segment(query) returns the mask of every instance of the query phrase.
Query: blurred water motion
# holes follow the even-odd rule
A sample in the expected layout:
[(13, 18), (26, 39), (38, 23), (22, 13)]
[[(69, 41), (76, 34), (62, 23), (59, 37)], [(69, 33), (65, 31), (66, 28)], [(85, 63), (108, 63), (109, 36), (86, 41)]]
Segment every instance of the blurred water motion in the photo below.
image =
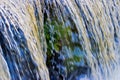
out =
[(0, 3), (0, 80), (119, 80), (120, 78), (120, 34), (120, 1), (118, 0), (61, 0), (1, 0)]

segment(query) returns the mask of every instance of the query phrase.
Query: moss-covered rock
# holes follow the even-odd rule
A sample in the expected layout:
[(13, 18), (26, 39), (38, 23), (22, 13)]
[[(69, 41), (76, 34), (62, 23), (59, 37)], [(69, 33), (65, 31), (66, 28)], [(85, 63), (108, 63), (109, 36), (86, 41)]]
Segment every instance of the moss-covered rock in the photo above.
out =
[[(63, 72), (65, 73), (67, 72), (68, 74), (77, 69), (80, 65), (76, 65), (79, 63), (84, 62), (84, 60), (83, 62), (84, 58), (83, 54), (82, 56), (78, 55), (73, 55), (75, 54), (74, 51), (77, 46), (80, 50), (83, 50), (81, 44), (79, 43), (78, 37), (76, 37), (78, 41), (78, 42), (73, 42), (72, 40), (72, 36), (73, 38), (72, 33), (78, 34), (77, 33), (76, 28), (74, 29), (75, 28), (71, 28), (71, 26), (66, 26), (61, 22), (60, 22), (57, 20), (53, 19), (53, 21), (46, 21), (44, 25), (44, 30), (45, 36), (47, 43), (47, 65), (49, 68), (50, 75), (55, 75), (59, 77), (61, 75), (62, 75), (64, 74), (59, 72)], [(70, 48), (70, 49), (72, 53), (62, 53), (63, 46), (65, 46), (69, 48)], [(67, 54), (72, 55), (72, 57), (66, 57), (64, 56)], [(62, 54), (64, 58), (65, 57), (65, 60), (63, 57), (61, 61), (59, 57), (61, 56)], [(63, 68), (65, 69), (58, 67), (60, 68), (56, 67), (59, 65), (66, 68)], [(57, 79), (57, 78), (58, 77), (54, 78)], [(52, 76), (51, 78), (53, 78)], [(59, 75), (56, 75), (57, 74)], [(64, 76), (65, 78), (65, 75)]]

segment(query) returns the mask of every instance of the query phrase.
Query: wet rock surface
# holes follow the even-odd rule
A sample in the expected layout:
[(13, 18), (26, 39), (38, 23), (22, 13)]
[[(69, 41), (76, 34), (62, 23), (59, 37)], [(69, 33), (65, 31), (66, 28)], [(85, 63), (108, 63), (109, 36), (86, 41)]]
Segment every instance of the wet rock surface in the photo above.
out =
[[(119, 52), (119, 49), (116, 47), (116, 49), (113, 47), (118, 46), (119, 45), (115, 45), (115, 44), (120, 42), (117, 42), (116, 39), (118, 39), (116, 29), (120, 29), (119, 26), (119, 22), (118, 15), (120, 18), (118, 9), (119, 10), (120, 9), (119, 5), (120, 5), (118, 0), (116, 1), (112, 0), (108, 1), (103, 0), (99, 1), (97, 0), (93, 1), (85, 0), (75, 0), (71, 1), (67, 0), (45, 0), (44, 3), (45, 5), (43, 10), (44, 16), (44, 30), (46, 38), (47, 46), (47, 65), (50, 73), (51, 79), (62, 80), (82, 80), (80, 79), (87, 80), (100, 80), (104, 79), (107, 80), (111, 80), (109, 77), (112, 69), (113, 73), (114, 71), (114, 66), (120, 66), (115, 63), (119, 63), (119, 59), (114, 59)], [(57, 65), (63, 66), (64, 67), (63, 72), (65, 72), (63, 78), (59, 77), (61, 75), (58, 70)], [(64, 58), (61, 62), (58, 57), (58, 53), (64, 57)], [(112, 68), (110, 69), (108, 66), (108, 64)], [(52, 51), (55, 50), (55, 53)], [(113, 7), (114, 5), (114, 9), (112, 9)], [(114, 10), (115, 8), (115, 12), (113, 12)], [(83, 76), (85, 77), (81, 77), (81, 75)], [(115, 40), (112, 39), (114, 38)]]
[(0, 0), (0, 65), (0, 80), (58, 80), (119, 80), (120, 78), (119, 72), (120, 68), (119, 62), (120, 58), (119, 54), (120, 52), (119, 46), (120, 48), (120, 13), (120, 0), (108, 0), (110, 1), (104, 0), (26, 0), (28, 1), (22, 0)]

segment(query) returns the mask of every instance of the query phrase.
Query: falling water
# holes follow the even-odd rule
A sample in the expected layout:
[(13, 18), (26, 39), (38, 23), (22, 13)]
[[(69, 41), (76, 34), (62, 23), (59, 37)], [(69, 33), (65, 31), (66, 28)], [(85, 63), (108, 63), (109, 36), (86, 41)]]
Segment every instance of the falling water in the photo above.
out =
[[(43, 50), (43, 45), (45, 48), (44, 36), (42, 39), (43, 34), (42, 32), (43, 28), (42, 25), (43, 27), (41, 8), (41, 4), (39, 1), (35, 2), (36, 1), (15, 0), (0, 0), (0, 64), (1, 62), (0, 71), (0, 80), (49, 80), (49, 76), (47, 68), (45, 64), (44, 54), (46, 52), (44, 48)], [(36, 13), (34, 12), (36, 12), (35, 10), (36, 9), (40, 12)], [(39, 23), (38, 21), (39, 18)], [(40, 17), (37, 17), (38, 16)]]
[(120, 1), (118, 0), (61, 0), (1, 0), (0, 3), (0, 65), (0, 80), (58, 80), (120, 80), (120, 53), (119, 55), (120, 49), (120, 20)]

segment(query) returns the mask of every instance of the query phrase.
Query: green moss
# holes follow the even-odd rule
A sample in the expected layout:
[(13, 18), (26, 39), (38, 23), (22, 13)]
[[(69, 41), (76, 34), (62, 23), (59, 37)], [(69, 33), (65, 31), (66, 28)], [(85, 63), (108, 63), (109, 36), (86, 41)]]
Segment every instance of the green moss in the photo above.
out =
[(72, 61), (75, 62), (80, 62), (81, 58), (80, 56), (74, 56), (65, 60), (68, 62)]
[(71, 57), (66, 59), (64, 63), (66, 65), (68, 72), (70, 72), (76, 69), (78, 66), (75, 65), (75, 63), (80, 63), (80, 61), (81, 61), (83, 57), (81, 56), (77, 56), (75, 55)]
[[(73, 32), (72, 30), (74, 30), (74, 31), (74, 33), (76, 29), (70, 29), (72, 28), (69, 26), (64, 26), (61, 22), (57, 22), (57, 20), (55, 21), (56, 20), (49, 22), (47, 22), (45, 23), (44, 28), (45, 35), (47, 43), (47, 51), (48, 63), (46, 64), (50, 64), (50, 62), (49, 62), (52, 56), (53, 58), (54, 56), (53, 54), (55, 53), (52, 53), (52, 50), (57, 50), (55, 51), (60, 52), (62, 48), (62, 46), (66, 46), (68, 47), (73, 51), (76, 46), (80, 48), (82, 51), (82, 46), (78, 43), (73, 43), (71, 40), (71, 32)], [(74, 56), (76, 55), (73, 56), (69, 58), (65, 59), (64, 64), (67, 68), (68, 72), (72, 71), (72, 69), (76, 69), (78, 67), (74, 64), (77, 63), (77, 62), (79, 63), (81, 61), (82, 57), (80, 56)], [(51, 31), (52, 28), (52, 33)], [(73, 64), (71, 64), (72, 62)]]

